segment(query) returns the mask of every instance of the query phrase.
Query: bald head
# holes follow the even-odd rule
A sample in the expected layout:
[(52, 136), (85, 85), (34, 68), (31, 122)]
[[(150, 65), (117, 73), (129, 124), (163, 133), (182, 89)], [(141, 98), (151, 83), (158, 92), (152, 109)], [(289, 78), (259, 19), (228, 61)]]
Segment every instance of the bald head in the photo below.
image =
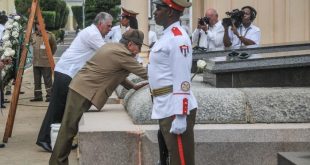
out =
[(205, 16), (209, 18), (210, 24), (211, 26), (215, 25), (218, 21), (218, 14), (216, 10), (212, 8), (210, 8), (206, 10)]

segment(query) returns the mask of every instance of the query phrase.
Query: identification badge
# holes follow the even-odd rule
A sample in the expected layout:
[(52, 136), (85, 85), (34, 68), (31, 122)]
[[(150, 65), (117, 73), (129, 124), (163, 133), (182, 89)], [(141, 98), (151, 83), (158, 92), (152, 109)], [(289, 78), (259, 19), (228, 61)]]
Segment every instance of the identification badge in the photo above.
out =
[(43, 44), (41, 44), (40, 47), (40, 49), (45, 49), (45, 45)]

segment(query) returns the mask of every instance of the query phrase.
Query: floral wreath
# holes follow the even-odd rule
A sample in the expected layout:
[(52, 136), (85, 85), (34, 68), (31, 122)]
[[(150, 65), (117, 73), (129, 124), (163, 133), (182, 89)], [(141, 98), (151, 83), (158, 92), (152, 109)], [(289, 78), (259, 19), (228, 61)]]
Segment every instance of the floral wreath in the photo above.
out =
[(13, 60), (13, 64), (7, 65), (6, 65), (2, 71), (2, 81), (3, 87), (7, 85), (9, 81), (15, 78), (15, 67), (18, 65), (19, 61), (19, 57), (24, 35), (24, 29), (22, 25), (25, 24), (25, 19), (18, 15), (14, 15), (12, 14), (8, 17), (8, 21), (4, 24), (5, 29), (3, 33), (3, 35), (0, 41), (0, 50), (1, 60), (3, 59), (10, 58)]

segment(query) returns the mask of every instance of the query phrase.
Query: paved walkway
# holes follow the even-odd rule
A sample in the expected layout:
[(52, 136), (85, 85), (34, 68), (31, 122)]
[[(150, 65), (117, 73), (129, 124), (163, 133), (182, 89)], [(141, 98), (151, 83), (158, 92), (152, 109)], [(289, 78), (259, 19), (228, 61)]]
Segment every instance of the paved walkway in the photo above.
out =
[[(0, 148), (0, 165), (43, 165), (47, 164), (51, 154), (46, 152), (35, 144), (38, 133), (43, 119), (47, 109), (48, 103), (44, 102), (32, 102), (28, 101), (33, 97), (33, 77), (32, 68), (30, 68), (25, 71), (21, 91), (24, 91), (26, 93), (20, 95), (16, 114), (12, 136), (8, 141), (5, 148)], [(0, 112), (0, 136), (1, 142), (4, 132), (7, 118), (10, 104), (6, 103), (7, 108), (2, 109), (2, 115)], [(71, 165), (78, 165), (77, 150), (73, 150), (70, 155), (69, 161)], [(4, 96), (9, 100), (11, 100), (12, 95), (8, 95), (10, 96)], [(61, 55), (56, 55), (54, 56), (58, 57)], [(44, 86), (42, 83), (42, 87), (44, 90)]]

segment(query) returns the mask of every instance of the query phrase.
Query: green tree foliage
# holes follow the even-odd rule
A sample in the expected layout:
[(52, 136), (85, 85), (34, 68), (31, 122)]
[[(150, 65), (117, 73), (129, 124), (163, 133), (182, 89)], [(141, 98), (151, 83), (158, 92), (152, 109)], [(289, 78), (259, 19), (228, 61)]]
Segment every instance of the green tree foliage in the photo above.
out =
[(114, 20), (114, 22), (117, 22), (118, 20), (117, 18), (120, 13), (120, 10), (118, 6), (121, 4), (120, 0), (86, 0), (85, 3), (85, 26), (86, 26), (90, 25), (97, 14), (98, 13), (103, 11), (109, 13), (113, 16)]
[(53, 29), (55, 28), (55, 24), (56, 12), (54, 11), (44, 11), (43, 10), (42, 15), (44, 19), (45, 24), (47, 29)]
[[(55, 18), (54, 25), (49, 25), (52, 23), (47, 22), (46, 18), (47, 19), (51, 19), (46, 17), (45, 13), (43, 16), (46, 24), (49, 24), (48, 29), (49, 30), (57, 30), (57, 29), (65, 27), (67, 20), (68, 20), (69, 10), (64, 0), (40, 0), (39, 3), (42, 13), (46, 11), (53, 12), (55, 12)], [(27, 17), (29, 16), (30, 8), (31, 8), (32, 0), (15, 0), (15, 5), (17, 13), (23, 15)]]
[(81, 29), (83, 26), (83, 7), (81, 6), (72, 6), (71, 9), (73, 13), (74, 17), (77, 22), (78, 25)]
[(31, 8), (32, 0), (16, 0), (14, 1), (17, 14), (19, 14), (27, 17), (28, 19), (30, 8)]

